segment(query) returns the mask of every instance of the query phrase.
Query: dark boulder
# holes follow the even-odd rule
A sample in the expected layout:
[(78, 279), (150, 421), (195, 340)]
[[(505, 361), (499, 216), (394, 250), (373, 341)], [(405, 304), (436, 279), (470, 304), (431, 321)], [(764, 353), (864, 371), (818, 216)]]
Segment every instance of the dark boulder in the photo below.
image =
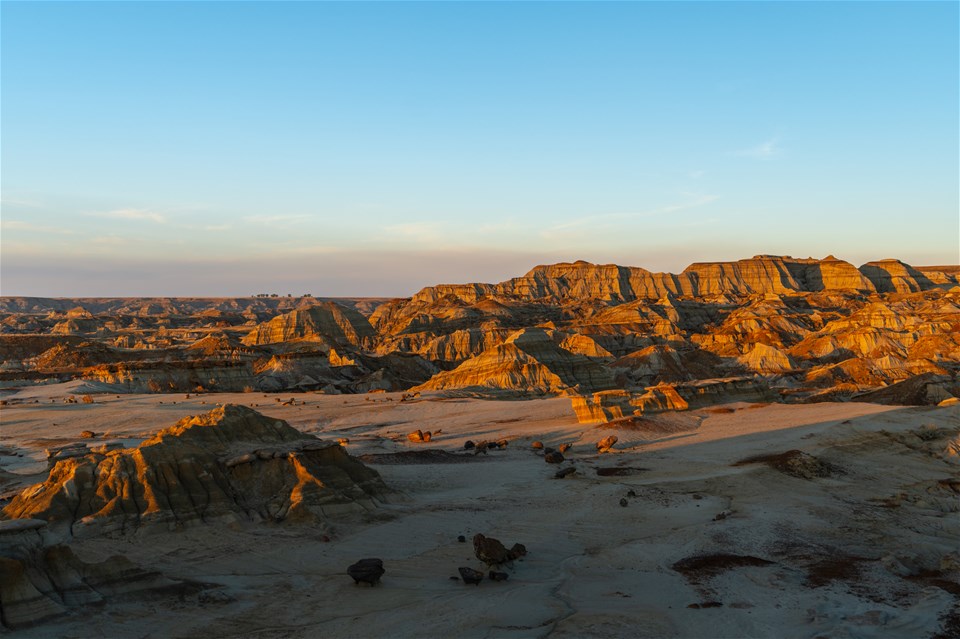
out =
[(564, 459), (563, 454), (553, 451), (545, 454), (544, 459), (546, 463), (555, 464), (563, 463)]
[(484, 573), (481, 572), (468, 567), (459, 567), (458, 570), (463, 581), (467, 584), (479, 585), (484, 577)]
[(354, 579), (355, 585), (364, 582), (373, 586), (379, 583), (381, 576), (385, 573), (382, 560), (377, 558), (362, 559), (348, 567), (347, 574)]

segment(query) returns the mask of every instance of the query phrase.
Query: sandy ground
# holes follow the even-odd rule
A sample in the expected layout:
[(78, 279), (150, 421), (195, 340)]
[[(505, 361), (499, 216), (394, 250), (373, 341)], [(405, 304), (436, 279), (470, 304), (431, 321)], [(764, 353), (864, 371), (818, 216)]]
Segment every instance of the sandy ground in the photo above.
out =
[[(181, 418), (227, 402), (249, 405), (322, 437), (349, 437), (352, 455), (431, 449), (461, 451), (465, 441), (509, 439), (509, 446), (463, 463), (371, 463), (395, 492), (376, 510), (330, 522), (325, 530), (292, 525), (200, 526), (181, 532), (74, 541), (76, 554), (93, 561), (118, 553), (171, 577), (219, 585), (222, 603), (162, 596), (116, 601), (16, 635), (78, 637), (933, 637), (957, 608), (956, 569), (960, 568), (960, 506), (948, 480), (960, 480), (956, 458), (899, 441), (897, 433), (960, 427), (960, 408), (896, 408), (866, 404), (764, 405), (735, 404), (651, 419), (629, 431), (578, 425), (566, 399), (515, 401), (424, 398), (401, 403), (399, 393), (345, 396), (236, 394), (186, 396), (93, 394), (94, 404), (63, 404), (62, 398), (89, 390), (72, 383), (7, 392), (0, 419), (0, 457), (6, 490), (44, 479), (43, 447), (78, 440), (80, 431), (91, 430), (132, 444)], [(510, 581), (469, 586), (452, 578), (460, 565), (481, 569), (468, 540), (477, 532), (526, 545), (529, 555), (505, 568)], [(833, 470), (825, 477), (797, 478), (760, 463), (732, 465), (750, 456), (794, 450), (811, 453)], [(344, 569), (362, 557), (382, 557), (386, 570), (380, 587), (355, 586)], [(565, 480), (529, 446), (536, 439), (548, 446), (573, 443), (567, 462), (578, 470)], [(614, 452), (598, 456), (593, 443), (609, 433), (620, 437)], [(407, 442), (406, 433), (418, 429), (440, 431), (429, 445)], [(616, 469), (617, 475), (598, 475), (597, 468)], [(277, 403), (294, 397), (296, 406)]]

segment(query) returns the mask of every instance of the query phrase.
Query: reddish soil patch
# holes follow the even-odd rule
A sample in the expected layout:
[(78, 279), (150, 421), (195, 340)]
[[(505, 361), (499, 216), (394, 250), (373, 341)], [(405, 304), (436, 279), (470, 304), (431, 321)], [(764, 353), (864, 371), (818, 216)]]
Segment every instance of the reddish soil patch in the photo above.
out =
[(720, 553), (714, 554), (696, 555), (682, 559), (673, 564), (672, 568), (683, 575), (690, 583), (699, 583), (703, 580), (709, 579), (735, 568), (751, 566), (756, 567), (773, 565), (774, 562), (757, 557)]

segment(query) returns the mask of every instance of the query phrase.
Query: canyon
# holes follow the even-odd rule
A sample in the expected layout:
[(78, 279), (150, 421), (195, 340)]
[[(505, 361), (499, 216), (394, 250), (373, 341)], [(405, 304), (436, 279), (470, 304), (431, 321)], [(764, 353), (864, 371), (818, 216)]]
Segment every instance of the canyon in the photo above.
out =
[[(734, 262), (696, 263), (678, 274), (580, 262), (540, 266), (505, 282), (429, 286), (407, 298), (0, 298), (0, 631), (25, 636), (370, 636), (769, 636), (788, 623), (798, 637), (951, 636), (960, 625), (957, 497), (960, 489), (960, 268), (880, 260), (857, 267), (841, 260), (762, 255)], [(486, 578), (468, 539), (493, 536), (526, 546)], [(346, 569), (377, 565), (377, 578), (357, 585)]]

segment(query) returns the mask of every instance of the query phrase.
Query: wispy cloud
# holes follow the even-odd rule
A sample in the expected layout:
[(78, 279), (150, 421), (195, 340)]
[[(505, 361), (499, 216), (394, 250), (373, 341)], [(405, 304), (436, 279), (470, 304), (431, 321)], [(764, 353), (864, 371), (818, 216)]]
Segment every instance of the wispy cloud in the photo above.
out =
[(548, 229), (541, 232), (542, 237), (553, 238), (575, 229), (579, 229), (585, 226), (609, 226), (613, 223), (622, 223), (631, 220), (659, 216), (706, 205), (720, 199), (719, 195), (708, 194), (704, 195), (689, 193), (680, 193), (686, 200), (646, 211), (602, 214), (584, 216), (561, 224), (555, 225)]
[(42, 208), (42, 206), (39, 202), (32, 200), (7, 198), (3, 198), (0, 202), (0, 207), (11, 207), (35, 209)]
[(23, 221), (15, 220), (3, 220), (0, 224), (0, 228), (5, 230), (20, 231), (39, 233), (51, 233), (67, 235), (74, 235), (77, 233), (70, 229), (63, 228), (45, 225), (38, 225)]
[(782, 153), (782, 151), (779, 145), (779, 138), (771, 138), (755, 146), (733, 152), (732, 155), (743, 157), (749, 157), (759, 159), (769, 159)]
[(413, 222), (390, 225), (383, 227), (383, 231), (392, 239), (407, 241), (422, 242), (431, 242), (439, 240), (442, 234), (442, 223), (421, 221), (417, 222)]
[(289, 224), (306, 220), (310, 216), (299, 214), (280, 214), (276, 215), (258, 215), (246, 216), (242, 218), (244, 222), (269, 226)]
[(88, 215), (105, 218), (122, 220), (137, 221), (148, 221), (156, 223), (166, 223), (168, 219), (164, 215), (150, 210), (130, 208), (125, 208), (102, 212), (89, 213)]

